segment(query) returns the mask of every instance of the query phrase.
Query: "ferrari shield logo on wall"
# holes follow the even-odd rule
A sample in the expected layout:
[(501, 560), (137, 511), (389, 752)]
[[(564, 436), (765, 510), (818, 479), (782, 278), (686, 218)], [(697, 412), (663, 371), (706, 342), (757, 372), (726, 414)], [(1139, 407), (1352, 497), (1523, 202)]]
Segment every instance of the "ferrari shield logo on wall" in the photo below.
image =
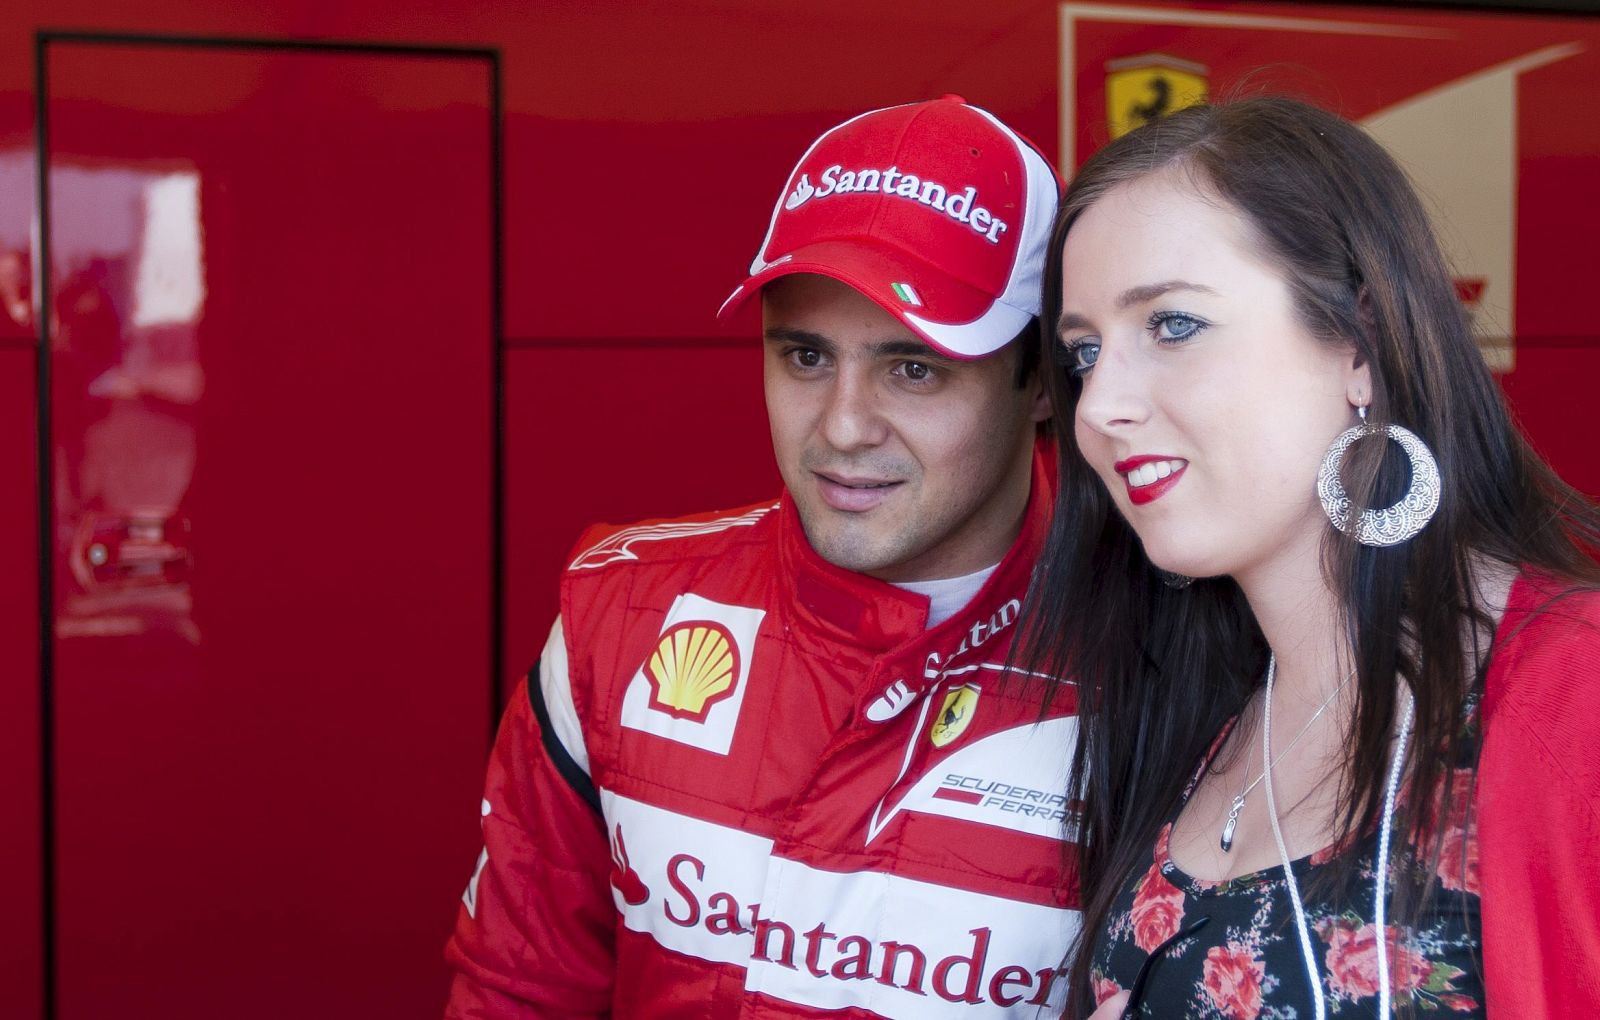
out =
[(971, 721), (980, 695), (980, 689), (973, 685), (964, 685), (947, 693), (931, 727), (930, 740), (935, 747), (943, 748), (956, 740), (964, 733)]
[(1106, 91), (1108, 127), (1113, 140), (1143, 125), (1175, 111), (1205, 101), (1207, 97), (1207, 70), (1205, 66), (1159, 53), (1147, 54), (1108, 61)]

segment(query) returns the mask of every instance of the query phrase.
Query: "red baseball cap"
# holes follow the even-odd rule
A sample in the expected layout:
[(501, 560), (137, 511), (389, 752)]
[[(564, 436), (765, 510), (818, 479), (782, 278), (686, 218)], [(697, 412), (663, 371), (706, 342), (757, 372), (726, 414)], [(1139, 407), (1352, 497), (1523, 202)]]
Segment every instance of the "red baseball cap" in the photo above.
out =
[(795, 167), (775, 207), (767, 235), (744, 281), (717, 313), (724, 319), (773, 279), (793, 273), (814, 273), (838, 279), (878, 303), (937, 349), (956, 358), (979, 358), (993, 353), (1015, 338), (1040, 310), (1041, 274), (1062, 183), (1040, 152), (994, 116), (956, 96), (867, 112), (831, 129), (814, 142)]

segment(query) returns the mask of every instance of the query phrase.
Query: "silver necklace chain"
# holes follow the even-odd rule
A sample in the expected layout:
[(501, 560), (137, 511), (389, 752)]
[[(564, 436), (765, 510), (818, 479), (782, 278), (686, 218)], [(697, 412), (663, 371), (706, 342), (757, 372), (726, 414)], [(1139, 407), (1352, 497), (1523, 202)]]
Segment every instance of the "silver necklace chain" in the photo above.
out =
[[(1350, 673), (1315, 711), (1289, 743), (1264, 767), (1262, 772), (1239, 793), (1230, 804), (1229, 812), (1221, 833), (1220, 846), (1224, 853), (1230, 853), (1235, 841), (1234, 837), (1239, 817), (1245, 805), (1246, 798), (1269, 773), (1271, 766), (1277, 765), (1305, 735), (1316, 721), (1341, 693), (1355, 675), (1353, 668)], [(1270, 725), (1270, 713), (1264, 719), (1263, 725)]]
[[(1324, 1020), (1326, 1009), (1322, 982), (1311, 943), (1312, 937), (1287, 847), (1283, 838), (1274, 796), (1274, 783), (1270, 781), (1271, 766), (1277, 759), (1271, 752), (1271, 705), (1275, 660), (1269, 659), (1264, 705), (1265, 722), (1262, 737), (1262, 756), (1265, 773), (1269, 778), (1265, 788), (1268, 816), (1296, 922), (1297, 933), (1311, 991), (1314, 1020)], [(1405, 688), (1406, 703), (1387, 780), (1377, 856), (1377, 877), (1374, 888), (1373, 922), (1375, 931), (1386, 932), (1385, 919), (1389, 873), (1389, 852), (1396, 798), (1415, 715), (1415, 700), (1409, 688)], [(1392, 993), (1388, 955), (1388, 938), (1380, 937), (1376, 944), (1376, 962), (1378, 981), (1378, 1017), (1391, 1020)]]

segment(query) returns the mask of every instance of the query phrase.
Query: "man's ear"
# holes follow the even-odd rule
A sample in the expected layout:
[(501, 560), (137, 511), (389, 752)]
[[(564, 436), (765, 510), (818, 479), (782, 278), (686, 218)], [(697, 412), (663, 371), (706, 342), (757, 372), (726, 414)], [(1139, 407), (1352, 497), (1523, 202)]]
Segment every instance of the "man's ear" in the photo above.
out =
[(1030, 384), (1034, 391), (1032, 395), (1031, 420), (1036, 423), (1041, 423), (1053, 417), (1054, 411), (1050, 393), (1044, 382), (1043, 369), (1034, 371)]

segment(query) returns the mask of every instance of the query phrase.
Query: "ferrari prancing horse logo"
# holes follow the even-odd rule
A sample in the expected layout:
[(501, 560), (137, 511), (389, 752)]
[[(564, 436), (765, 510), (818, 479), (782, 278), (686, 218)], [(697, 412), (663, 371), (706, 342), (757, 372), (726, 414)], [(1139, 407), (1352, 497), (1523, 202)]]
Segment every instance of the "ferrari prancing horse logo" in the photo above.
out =
[(976, 708), (981, 689), (974, 685), (964, 685), (947, 693), (940, 708), (930, 731), (930, 740), (935, 747), (942, 748), (957, 740), (967, 729)]
[(1111, 138), (1115, 139), (1141, 126), (1183, 108), (1207, 101), (1207, 67), (1160, 53), (1149, 54), (1112, 60), (1107, 63), (1106, 95), (1108, 126)]

